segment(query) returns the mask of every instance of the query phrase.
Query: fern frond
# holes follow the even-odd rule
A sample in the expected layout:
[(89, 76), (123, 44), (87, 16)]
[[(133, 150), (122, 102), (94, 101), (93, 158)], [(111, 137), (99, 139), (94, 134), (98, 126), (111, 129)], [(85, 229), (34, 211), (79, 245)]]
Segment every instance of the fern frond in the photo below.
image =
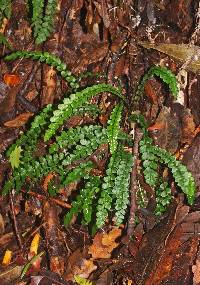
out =
[(4, 17), (5, 18), (9, 19), (11, 15), (11, 0), (0, 0), (0, 28), (3, 22)]
[(21, 58), (30, 58), (33, 60), (37, 60), (45, 63), (56, 68), (56, 69), (65, 80), (69, 83), (71, 87), (75, 89), (79, 87), (79, 84), (78, 84), (76, 79), (72, 74), (67, 68), (65, 63), (61, 63), (63, 62), (59, 58), (54, 55), (47, 52), (35, 51), (16, 51), (18, 52), (14, 52), (4, 57), (5, 60), (8, 61), (15, 60)]
[(196, 188), (194, 179), (191, 173), (187, 170), (186, 166), (181, 163), (180, 161), (176, 160), (176, 158), (168, 152), (167, 151), (156, 146), (155, 146), (153, 147), (152, 148), (152, 152), (158, 156), (162, 163), (163, 163), (167, 165), (171, 170), (176, 183), (186, 195), (189, 204), (192, 205), (195, 197)]
[(44, 0), (33, 0), (31, 1), (32, 15), (32, 25), (34, 32), (34, 38), (38, 38), (37, 37), (42, 25), (44, 14)]
[(155, 213), (158, 217), (159, 216), (165, 212), (166, 212), (167, 207), (170, 203), (172, 198), (171, 191), (171, 190), (167, 182), (162, 182), (161, 180), (161, 182), (157, 187), (155, 192), (156, 194), (156, 206)]
[(118, 143), (118, 138), (120, 130), (120, 124), (122, 113), (123, 108), (123, 104), (121, 103), (122, 104), (117, 104), (114, 108), (112, 112), (109, 120), (108, 121), (107, 132), (110, 149), (111, 154), (113, 154), (116, 150)]
[(115, 223), (117, 226), (121, 224), (123, 222), (127, 207), (129, 203), (129, 195), (130, 175), (133, 164), (133, 158), (131, 153), (126, 152), (122, 150), (120, 154), (121, 156), (119, 162), (114, 184), (112, 191), (115, 201)]
[(65, 98), (62, 103), (58, 105), (58, 109), (54, 111), (52, 118), (50, 120), (51, 122), (44, 136), (44, 141), (48, 141), (55, 133), (58, 128), (63, 124), (66, 119), (70, 118), (79, 107), (86, 102), (91, 98), (96, 95), (103, 92), (109, 92), (121, 97), (121, 95), (118, 89), (111, 86), (112, 85), (104, 84), (97, 84), (99, 85), (94, 85), (74, 94), (71, 94), (69, 98)]
[(159, 77), (161, 80), (169, 86), (169, 89), (174, 97), (177, 98), (178, 94), (178, 85), (176, 77), (170, 70), (164, 67), (156, 66), (154, 66), (149, 69), (149, 70), (143, 77), (137, 89), (135, 100), (137, 101), (143, 93), (145, 84), (148, 80), (155, 76)]
[(63, 180), (62, 185), (65, 186), (73, 182), (80, 180), (82, 178), (88, 179), (87, 178), (89, 177), (89, 173), (93, 167), (93, 163), (90, 161), (82, 163), (77, 167), (75, 168), (71, 171), (69, 173)]
[(83, 145), (89, 143), (88, 140), (91, 138), (96, 137), (96, 139), (98, 139), (102, 136), (102, 132), (103, 128), (101, 126), (95, 125), (88, 125), (90, 126), (85, 126), (81, 127), (79, 126), (75, 128), (71, 128), (67, 131), (62, 131), (61, 135), (60, 136), (56, 136), (56, 142), (51, 145), (49, 149), (49, 153), (53, 153), (58, 151), (59, 147), (61, 149), (68, 149), (70, 148), (79, 142)]
[(157, 186), (158, 179), (158, 175), (157, 171), (158, 162), (167, 165), (171, 170), (176, 183), (186, 195), (189, 204), (193, 203), (195, 196), (196, 188), (194, 179), (191, 173), (187, 170), (186, 166), (176, 159), (175, 157), (165, 150), (157, 146), (152, 145), (153, 141), (148, 135), (144, 125), (143, 126), (145, 130), (143, 139), (140, 142), (140, 151), (143, 163), (144, 171), (143, 171), (145, 179), (148, 184), (153, 187)]
[(31, 1), (32, 15), (32, 25), (34, 33), (34, 36), (36, 44), (40, 44), (44, 42), (48, 37), (53, 30), (53, 24), (56, 11), (57, 4), (57, 0), (46, 0), (48, 1), (40, 0), (33, 0)]
[(119, 157), (119, 152), (116, 150), (112, 155), (109, 162), (108, 166), (106, 170), (106, 174), (103, 179), (103, 181), (100, 198), (99, 197), (97, 208), (96, 218), (96, 222), (97, 228), (99, 228), (103, 226), (108, 215), (108, 213), (111, 209), (112, 201), (113, 200), (112, 195), (113, 185), (114, 187), (115, 176), (117, 172)]
[[(42, 157), (35, 158), (28, 156), (24, 156), (21, 160), (22, 162), (18, 168), (13, 172), (13, 176), (5, 184), (3, 188), (3, 195), (5, 195), (14, 187), (18, 193), (25, 181), (28, 176), (33, 183), (39, 181), (42, 177), (47, 175), (50, 172), (54, 172), (61, 176), (63, 180), (65, 176), (66, 181), (63, 183), (66, 184), (72, 177), (75, 172), (77, 175), (76, 169), (67, 179), (66, 175), (70, 172), (67, 170), (67, 166), (78, 160), (87, 158), (89, 156), (102, 144), (107, 143), (107, 139), (106, 130), (102, 128), (97, 128), (90, 135), (88, 139), (84, 138), (83, 142), (80, 140), (80, 144), (76, 144), (75, 148), (69, 153), (64, 148), (63, 152), (58, 153), (48, 154)], [(86, 168), (82, 167), (82, 171), (91, 168), (91, 164), (87, 163), (85, 167)]]
[(37, 31), (37, 33), (34, 29), (34, 32), (36, 40), (36, 44), (40, 44), (44, 42), (53, 30), (54, 17), (55, 17), (56, 10), (57, 4), (57, 0), (48, 0), (45, 10), (45, 14), (41, 25)]
[(146, 183), (148, 183), (151, 187), (155, 187), (157, 185), (158, 179), (158, 159), (156, 155), (157, 154), (152, 153), (151, 149), (152, 143), (152, 139), (147, 136), (144, 136), (142, 140), (140, 142), (140, 148), (139, 148), (142, 160), (143, 166), (143, 172)]
[(11, 44), (10, 44), (5, 36), (1, 33), (0, 34), (0, 44), (4, 45), (10, 49), (12, 49), (12, 48)]
[(69, 212), (65, 215), (64, 220), (64, 224), (67, 225), (69, 224), (73, 216), (78, 214), (83, 211), (83, 222), (84, 224), (88, 224), (91, 222), (93, 207), (92, 208), (93, 201), (96, 197), (96, 195), (100, 190), (99, 185), (100, 187), (100, 177), (90, 176), (84, 188), (80, 190), (80, 194), (76, 197), (76, 200), (72, 202), (72, 207)]

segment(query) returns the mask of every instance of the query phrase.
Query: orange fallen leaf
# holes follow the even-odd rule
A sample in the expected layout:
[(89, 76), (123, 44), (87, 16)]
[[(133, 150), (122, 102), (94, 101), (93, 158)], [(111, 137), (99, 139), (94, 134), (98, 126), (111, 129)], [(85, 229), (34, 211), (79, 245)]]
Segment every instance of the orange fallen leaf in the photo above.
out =
[(49, 183), (56, 174), (52, 172), (50, 172), (45, 178), (43, 183), (43, 187), (46, 192), (48, 189), (48, 185)]
[(75, 266), (74, 270), (73, 270), (75, 274), (73, 275), (77, 275), (83, 278), (88, 278), (89, 276), (93, 271), (97, 269), (97, 267), (94, 263), (93, 260), (89, 259), (90, 260), (84, 259), (83, 259), (81, 267), (79, 268)]
[(21, 80), (19, 76), (14, 74), (5, 74), (3, 78), (5, 83), (10, 86), (14, 86), (19, 84)]
[(93, 244), (89, 247), (88, 253), (92, 255), (92, 258), (96, 259), (99, 258), (110, 258), (111, 256), (112, 251), (118, 246), (118, 243), (114, 241), (120, 236), (121, 236), (122, 229), (114, 227), (110, 232), (105, 234), (101, 233), (97, 233), (94, 238), (93, 240)]
[(6, 250), (6, 251), (3, 258), (2, 265), (9, 265), (11, 261), (12, 255), (12, 251), (8, 250)]
[(155, 123), (155, 124), (149, 127), (148, 126), (148, 131), (151, 131), (160, 130), (164, 129), (165, 125), (163, 122), (158, 122), (160, 123)]
[(5, 126), (10, 128), (23, 126), (28, 120), (28, 119), (34, 115), (33, 113), (27, 112), (28, 113), (23, 113), (19, 115), (14, 119), (10, 121), (5, 122), (4, 125)]
[(36, 233), (31, 243), (30, 250), (30, 254), (37, 255), (38, 249), (40, 238), (40, 237), (39, 233)]

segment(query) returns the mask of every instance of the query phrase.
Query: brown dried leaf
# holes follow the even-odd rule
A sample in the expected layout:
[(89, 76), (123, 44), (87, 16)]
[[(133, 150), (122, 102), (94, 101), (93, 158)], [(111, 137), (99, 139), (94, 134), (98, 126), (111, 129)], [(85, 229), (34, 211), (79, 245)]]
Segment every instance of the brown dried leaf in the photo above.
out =
[(51, 172), (45, 177), (43, 184), (43, 187), (46, 192), (48, 189), (48, 185), (49, 183), (56, 174)]
[(14, 119), (10, 121), (5, 122), (4, 125), (5, 126), (11, 128), (15, 128), (23, 126), (28, 120), (28, 119), (34, 115), (33, 113), (27, 112), (28, 113), (23, 113), (19, 115)]
[[(187, 62), (187, 66), (185, 68), (190, 71), (192, 71), (198, 73), (200, 70), (200, 47), (190, 44), (191, 45), (183, 44), (171, 44), (161, 43), (157, 44), (146, 42), (139, 42), (139, 45), (143, 46), (145, 48), (150, 49), (154, 49), (161, 52), (166, 54), (182, 62), (182, 63)], [(191, 61), (189, 60), (192, 59)]]
[(114, 227), (110, 232), (105, 234), (101, 233), (97, 233), (94, 238), (93, 240), (93, 244), (89, 247), (88, 253), (92, 255), (92, 258), (96, 259), (101, 258), (110, 258), (112, 252), (118, 245), (119, 244), (114, 241), (121, 235), (122, 230), (119, 228)]

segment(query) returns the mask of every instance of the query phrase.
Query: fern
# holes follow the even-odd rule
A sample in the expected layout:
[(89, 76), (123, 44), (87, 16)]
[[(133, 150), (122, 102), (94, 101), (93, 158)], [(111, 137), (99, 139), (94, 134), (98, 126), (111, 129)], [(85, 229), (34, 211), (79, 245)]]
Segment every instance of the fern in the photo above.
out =
[(1, 33), (0, 34), (0, 44), (5, 45), (7, 48), (12, 49), (12, 47), (5, 36)]
[(96, 195), (100, 190), (99, 185), (100, 187), (100, 178), (98, 177), (94, 177), (90, 176), (89, 178), (88, 176), (88, 181), (83, 189), (81, 190), (79, 195), (77, 195), (76, 200), (72, 202), (72, 207), (69, 212), (65, 215), (64, 220), (64, 224), (67, 225), (69, 224), (73, 216), (78, 214), (83, 211), (83, 223), (88, 225), (91, 221), (92, 217), (93, 206), (92, 208), (93, 201), (96, 197)]
[[(194, 179), (192, 175), (183, 164), (179, 161), (172, 155), (165, 150), (157, 146), (152, 146), (152, 139), (148, 137), (147, 130), (145, 130), (143, 139), (140, 142), (140, 151), (143, 163), (144, 171), (143, 171), (146, 182), (152, 187), (156, 187), (158, 180), (158, 176), (157, 172), (158, 162), (162, 163), (168, 166), (171, 170), (176, 183), (186, 195), (188, 200), (188, 204), (192, 204), (194, 199), (195, 195), (196, 188)], [(143, 126), (145, 128), (143, 123), (144, 119), (141, 121), (142, 115), (136, 117), (139, 123), (141, 122)], [(134, 119), (134, 117), (131, 118)]]
[(158, 160), (157, 156), (153, 153), (151, 151), (152, 139), (147, 136), (144, 136), (142, 140), (140, 142), (140, 152), (142, 160), (143, 166), (143, 172), (145, 179), (145, 180), (151, 187), (155, 187), (157, 185), (158, 179)]
[(54, 55), (47, 52), (35, 51), (16, 51), (18, 52), (14, 52), (4, 57), (5, 60), (8, 61), (15, 60), (19, 58), (30, 58), (33, 60), (37, 60), (45, 63), (56, 68), (56, 69), (65, 80), (69, 83), (71, 87), (75, 89), (79, 87), (79, 84), (78, 84), (76, 79), (72, 74), (67, 68), (65, 63), (61, 63), (63, 62), (59, 58)]
[(155, 76), (160, 77), (161, 80), (169, 86), (169, 89), (174, 97), (177, 98), (178, 94), (178, 84), (175, 75), (168, 69), (164, 67), (156, 66), (154, 66), (149, 69), (149, 70), (143, 77), (137, 89), (136, 95), (135, 97), (135, 101), (137, 101), (143, 93), (145, 84), (148, 80)]
[(50, 146), (49, 151), (50, 153), (54, 153), (58, 151), (60, 147), (62, 149), (63, 149), (67, 147), (68, 149), (70, 148), (79, 142), (83, 145), (89, 143), (88, 139), (96, 137), (96, 139), (99, 139), (102, 135), (102, 130), (105, 134), (105, 132), (101, 126), (95, 125), (91, 125), (89, 126), (85, 126), (81, 127), (71, 128), (67, 131), (62, 131), (61, 135), (60, 136), (56, 136), (56, 142)]
[(4, 17), (5, 18), (9, 19), (11, 15), (11, 0), (0, 0), (0, 28), (2, 25)]
[[(106, 129), (99, 129), (98, 139), (97, 141), (96, 136), (97, 132), (92, 133), (89, 138), (80, 144), (76, 144), (74, 149), (69, 153), (64, 149), (63, 152), (58, 153), (48, 154), (45, 156), (34, 159), (30, 156), (22, 158), (22, 162), (18, 168), (13, 172), (13, 176), (6, 182), (3, 188), (3, 195), (6, 195), (14, 187), (18, 193), (25, 181), (27, 177), (33, 181), (31, 182), (36, 182), (46, 175), (50, 172), (54, 172), (60, 175), (62, 180), (66, 180), (63, 182), (65, 186), (68, 180), (72, 178), (72, 173), (70, 178), (66, 176), (69, 171), (66, 167), (74, 162), (78, 160), (87, 158), (89, 156), (102, 144), (107, 142)], [(87, 164), (80, 167), (84, 173), (85, 169), (91, 168), (91, 164)], [(81, 174), (79, 178), (82, 176)]]
[[(33, 0), (29, 3), (31, 3), (32, 13), (32, 25), (34, 32), (34, 37), (37, 38), (38, 34), (39, 33), (42, 26), (43, 18), (44, 4), (44, 0)], [(29, 10), (31, 10), (30, 8)]]
[(69, 98), (65, 98), (63, 102), (63, 103), (58, 105), (58, 109), (54, 111), (53, 115), (50, 120), (51, 122), (44, 136), (44, 141), (48, 141), (55, 133), (58, 128), (63, 124), (65, 120), (71, 117), (81, 105), (88, 101), (89, 99), (98, 94), (104, 92), (109, 92), (121, 97), (120, 91), (116, 88), (112, 87), (111, 85), (105, 84), (97, 84), (99, 85), (94, 85), (74, 94), (71, 94)]
[(57, 5), (57, 1), (55, 0), (49, 0), (46, 2), (43, 0), (32, 0), (31, 4), (32, 8), (32, 25), (33, 27), (35, 40), (36, 44), (40, 44), (44, 42), (48, 37), (53, 30), (53, 24)]
[(115, 225), (119, 225), (123, 222), (127, 207), (129, 203), (129, 193), (130, 175), (133, 163), (133, 158), (131, 153), (126, 152), (122, 150), (120, 154), (121, 154), (120, 163), (118, 167), (112, 191), (115, 201)]
[(118, 146), (116, 150), (112, 155), (106, 171), (106, 176), (104, 176), (103, 181), (101, 193), (98, 203), (96, 217), (97, 215), (96, 223), (98, 228), (104, 224), (110, 210), (112, 206), (112, 203), (115, 199), (115, 222), (118, 226), (123, 220), (128, 203), (129, 189), (129, 181), (132, 164), (132, 155), (123, 151), (122, 146)]
[(172, 198), (171, 194), (171, 190), (167, 182), (163, 182), (161, 181), (159, 185), (156, 188), (156, 192), (155, 190), (156, 196), (156, 204), (155, 213), (158, 217), (159, 216), (166, 211), (167, 206), (170, 204)]
[(116, 150), (118, 141), (118, 139), (120, 128), (120, 124), (122, 113), (123, 108), (123, 104), (121, 103), (122, 104), (117, 104), (113, 110), (111, 114), (110, 118), (108, 121), (107, 131), (109, 144), (110, 146), (110, 151), (112, 155)]

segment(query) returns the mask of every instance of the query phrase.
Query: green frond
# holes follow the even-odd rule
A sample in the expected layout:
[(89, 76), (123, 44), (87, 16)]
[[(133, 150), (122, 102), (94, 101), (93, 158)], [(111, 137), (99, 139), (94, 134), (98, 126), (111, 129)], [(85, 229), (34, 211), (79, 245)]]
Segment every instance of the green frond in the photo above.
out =
[(41, 25), (37, 31), (34, 30), (34, 34), (36, 39), (36, 44), (40, 44), (44, 42), (48, 38), (50, 34), (53, 30), (54, 17), (55, 17), (56, 10), (57, 4), (57, 0), (48, 0), (47, 5), (46, 3), (44, 18), (43, 16)]
[(75, 93), (76, 94), (71, 94), (69, 98), (65, 98), (62, 103), (58, 105), (58, 109), (54, 111), (53, 115), (50, 120), (51, 122), (44, 136), (44, 141), (48, 141), (55, 133), (58, 128), (63, 124), (65, 120), (69, 118), (75, 113), (77, 109), (94, 96), (100, 93), (105, 92), (109, 92), (121, 97), (121, 95), (118, 89), (111, 86), (112, 85), (104, 84), (97, 84), (99, 85), (94, 85), (83, 90)]
[(118, 138), (120, 130), (120, 124), (122, 113), (123, 108), (123, 104), (121, 103), (115, 106), (112, 112), (109, 120), (108, 121), (107, 132), (110, 149), (111, 154), (113, 154), (115, 151), (117, 147), (118, 143)]
[(171, 170), (176, 183), (186, 195), (189, 204), (192, 205), (195, 197), (196, 188), (194, 179), (191, 173), (187, 169), (185, 165), (184, 165), (168, 152), (167, 151), (156, 146), (155, 146), (153, 147), (152, 148), (152, 152), (155, 153), (162, 163), (166, 164)]
[(115, 176), (117, 172), (118, 164), (118, 160), (119, 152), (116, 150), (112, 155), (106, 170), (106, 174), (103, 178), (103, 180), (101, 192), (100, 197), (98, 201), (96, 217), (96, 224), (98, 228), (102, 227), (108, 215), (108, 213), (111, 209), (112, 201), (113, 200), (112, 195), (113, 185), (114, 187)]
[(121, 224), (123, 222), (124, 218), (129, 202), (129, 194), (130, 178), (130, 174), (132, 169), (133, 163), (133, 158), (131, 153), (122, 150), (120, 154), (120, 158), (118, 162), (118, 167), (112, 191), (114, 199), (115, 199), (115, 223), (117, 226)]
[(77, 167), (75, 168), (71, 171), (68, 174), (63, 180), (62, 185), (65, 186), (76, 181), (81, 180), (79, 179), (83, 178), (87, 179), (91, 170), (93, 167), (93, 163), (90, 161), (82, 163)]
[(80, 144), (84, 145), (88, 144), (90, 139), (96, 138), (97, 139), (101, 138), (102, 134), (102, 130), (105, 134), (105, 129), (104, 132), (102, 127), (97, 125), (91, 125), (87, 126), (88, 125), (81, 127), (79, 126), (75, 128), (71, 128), (67, 131), (62, 131), (60, 135), (56, 137), (56, 142), (51, 145), (49, 149), (49, 153), (54, 153), (58, 151), (60, 149), (68, 149), (70, 148), (79, 142), (80, 142)]
[(5, 18), (9, 19), (11, 15), (11, 0), (0, 0), (0, 28), (2, 25), (4, 17)]
[(88, 225), (91, 221), (92, 217), (92, 213), (94, 209), (92, 205), (93, 205), (93, 200), (96, 199), (96, 195), (100, 190), (99, 185), (100, 187), (100, 177), (90, 176), (84, 188), (80, 190), (80, 194), (76, 196), (76, 200), (72, 202), (72, 207), (69, 212), (65, 215), (64, 220), (64, 224), (67, 225), (69, 224), (73, 216), (78, 214), (83, 211), (83, 223)]
[(178, 85), (176, 77), (170, 70), (164, 67), (158, 66), (154, 66), (149, 69), (149, 70), (143, 77), (137, 89), (135, 100), (137, 101), (143, 93), (145, 84), (148, 80), (155, 76), (159, 77), (162, 81), (168, 85), (169, 89), (174, 97), (177, 98), (178, 94)]
[(155, 187), (157, 185), (158, 179), (158, 160), (157, 155), (151, 152), (152, 139), (147, 136), (144, 136), (142, 140), (140, 142), (140, 146), (139, 150), (140, 152), (143, 165), (143, 172), (146, 183), (148, 183), (151, 187)]
[(167, 207), (170, 203), (172, 198), (171, 191), (171, 190), (167, 182), (163, 182), (161, 181), (159, 185), (157, 187), (155, 192), (156, 196), (156, 206), (155, 213), (158, 217), (159, 216), (165, 212), (166, 212)]
[[(33, 0), (31, 1), (32, 15), (32, 25), (34, 33), (34, 38), (38, 38), (37, 37), (42, 25), (44, 14), (44, 0)], [(31, 10), (30, 8), (29, 10)]]
[(7, 48), (12, 49), (12, 48), (11, 44), (10, 44), (5, 36), (1, 33), (0, 34), (0, 43), (1, 45), (5, 45)]
[(46, 0), (48, 1), (40, 0), (32, 0), (31, 3), (30, 8), (32, 8), (32, 25), (36, 44), (40, 44), (44, 42), (48, 37), (53, 30), (53, 25), (56, 12), (57, 2), (57, 0)]
[(45, 63), (56, 68), (56, 69), (65, 80), (69, 83), (71, 87), (75, 89), (79, 87), (79, 84), (78, 84), (76, 79), (68, 69), (67, 70), (66, 64), (61, 61), (60, 58), (59, 58), (54, 55), (47, 52), (35, 51), (16, 51), (18, 52), (14, 52), (4, 57), (5, 60), (8, 61), (15, 60), (21, 58), (30, 58), (33, 60), (37, 60)]

